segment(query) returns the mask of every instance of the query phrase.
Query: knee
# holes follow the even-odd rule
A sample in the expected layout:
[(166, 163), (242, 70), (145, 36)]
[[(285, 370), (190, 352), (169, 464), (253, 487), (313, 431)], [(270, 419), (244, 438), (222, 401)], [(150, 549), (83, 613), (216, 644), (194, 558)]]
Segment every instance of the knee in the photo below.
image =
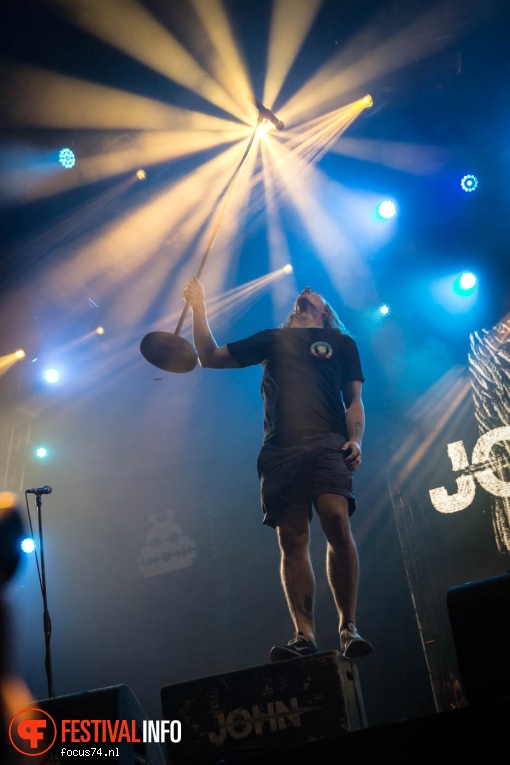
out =
[(282, 524), (278, 526), (278, 542), (283, 556), (308, 554), (310, 538), (308, 528), (297, 528), (292, 525)]
[(339, 547), (351, 543), (353, 539), (348, 515), (341, 513), (330, 513), (321, 518), (322, 527), (329, 543), (334, 547)]
[(323, 494), (318, 497), (316, 501), (316, 507), (323, 530), (329, 543), (334, 547), (343, 545), (353, 543), (353, 538), (351, 532), (348, 501), (344, 496), (333, 494)]

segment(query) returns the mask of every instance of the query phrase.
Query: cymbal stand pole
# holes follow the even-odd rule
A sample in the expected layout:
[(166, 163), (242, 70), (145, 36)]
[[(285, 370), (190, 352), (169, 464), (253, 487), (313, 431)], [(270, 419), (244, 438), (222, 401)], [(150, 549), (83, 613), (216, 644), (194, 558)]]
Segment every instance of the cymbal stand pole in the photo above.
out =
[[(222, 205), (214, 226), (205, 252), (195, 277), (200, 278), (208, 257), (213, 247), (223, 221), (225, 213), (236, 183), (252, 146), (258, 130), (264, 119), (260, 113), (244, 154), (237, 168), (228, 185)], [(174, 334), (179, 335), (189, 308), (189, 303), (186, 302)]]

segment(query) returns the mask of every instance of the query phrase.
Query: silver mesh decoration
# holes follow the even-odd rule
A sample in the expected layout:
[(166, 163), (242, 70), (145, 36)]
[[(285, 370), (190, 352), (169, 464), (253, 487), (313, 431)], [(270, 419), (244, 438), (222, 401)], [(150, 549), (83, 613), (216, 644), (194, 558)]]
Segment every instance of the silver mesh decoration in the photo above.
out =
[[(499, 430), (500, 440), (479, 456), (480, 461), (477, 479), (491, 494), (493, 528), (499, 553), (510, 554), (510, 497), (504, 489), (504, 483), (510, 488), (510, 442), (504, 437), (508, 432), (510, 424), (510, 318), (507, 318), (489, 331), (474, 332), (470, 336), (469, 366), (476, 420), (482, 437), (490, 431)], [(480, 477), (493, 477), (494, 487), (486, 486)], [(491, 442), (495, 439), (488, 437)]]

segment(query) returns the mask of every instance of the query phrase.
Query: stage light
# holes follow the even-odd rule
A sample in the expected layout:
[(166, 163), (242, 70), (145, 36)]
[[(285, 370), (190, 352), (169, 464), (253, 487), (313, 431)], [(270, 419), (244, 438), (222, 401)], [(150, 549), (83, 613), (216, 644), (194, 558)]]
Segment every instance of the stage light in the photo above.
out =
[(62, 148), (59, 153), (59, 161), (62, 166), (66, 169), (71, 169), (75, 164), (76, 159), (74, 154), (72, 150), (68, 148)]
[(385, 220), (390, 219), (395, 216), (397, 210), (395, 203), (390, 200), (385, 200), (380, 202), (377, 208), (377, 213), (379, 217)]
[(35, 452), (37, 457), (41, 459), (42, 459), (46, 457), (48, 453), (46, 448), (44, 447), (38, 447)]
[(470, 272), (466, 272), (461, 275), (459, 282), (460, 286), (463, 290), (470, 290), (475, 286), (477, 281), (476, 276)]
[(364, 107), (365, 108), (369, 108), (373, 106), (373, 100), (370, 94), (368, 94), (362, 99), (362, 103)]
[(24, 538), (21, 543), (21, 547), (22, 551), (28, 554), (33, 553), (35, 549), (35, 544), (33, 539), (31, 538)]
[(95, 331), (95, 334), (98, 335), (104, 335), (105, 331), (103, 327), (102, 326), (98, 326)]
[(391, 311), (390, 307), (386, 304), (384, 304), (380, 306), (379, 309), (380, 314), (384, 316), (388, 316), (389, 315)]
[(136, 177), (140, 180), (145, 180), (147, 176), (145, 171), (143, 169), (139, 169), (136, 173)]
[(472, 294), (476, 286), (477, 282), (477, 278), (473, 273), (469, 272), (464, 272), (456, 279), (454, 285), (454, 289), (455, 293), (461, 296), (466, 296)]
[(471, 192), (475, 191), (478, 186), (478, 179), (473, 174), (469, 174), (464, 176), (461, 180), (460, 184), (462, 189), (466, 192)]
[(16, 358), (20, 359), (24, 358), (26, 354), (25, 353), (22, 349), (20, 349), (15, 352), (15, 354)]
[(292, 273), (293, 272), (293, 268), (291, 264), (286, 264), (283, 268), (283, 272), (286, 274)]
[(53, 384), (59, 381), (60, 377), (60, 371), (57, 369), (52, 367), (45, 370), (44, 374), (44, 378), (48, 383)]

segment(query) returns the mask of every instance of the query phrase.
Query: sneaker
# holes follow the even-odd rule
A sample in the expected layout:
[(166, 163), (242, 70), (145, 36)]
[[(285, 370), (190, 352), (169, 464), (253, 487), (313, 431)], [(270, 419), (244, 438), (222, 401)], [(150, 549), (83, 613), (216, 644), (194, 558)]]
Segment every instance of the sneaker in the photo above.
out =
[(374, 649), (371, 643), (360, 636), (354, 623), (350, 620), (340, 631), (340, 643), (342, 655), (347, 659), (354, 659), (366, 656), (372, 653)]
[(316, 644), (304, 636), (303, 632), (299, 632), (295, 634), (294, 638), (289, 641), (287, 645), (277, 645), (272, 648), (270, 652), (270, 658), (272, 662), (276, 662), (297, 657), (310, 655), (318, 653), (319, 650)]

